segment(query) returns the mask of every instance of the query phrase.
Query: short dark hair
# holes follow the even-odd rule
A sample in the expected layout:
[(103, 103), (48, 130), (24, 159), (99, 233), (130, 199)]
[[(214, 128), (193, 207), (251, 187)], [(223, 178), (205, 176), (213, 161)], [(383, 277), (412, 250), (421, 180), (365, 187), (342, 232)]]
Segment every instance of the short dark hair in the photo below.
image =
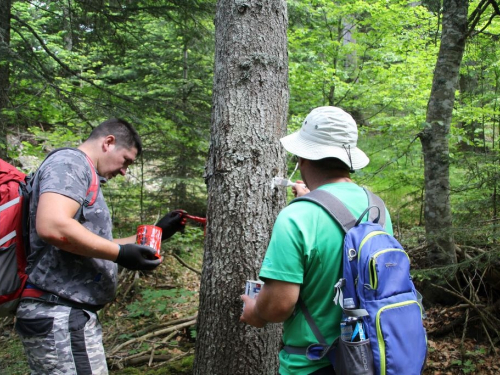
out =
[(329, 157), (331, 158), (325, 158), (317, 160), (310, 160), (310, 161), (317, 169), (325, 171), (334, 170), (345, 170), (349, 171), (351, 169), (344, 162), (337, 158)]
[(142, 153), (142, 142), (140, 136), (131, 124), (125, 120), (118, 118), (112, 118), (103, 122), (93, 129), (87, 140), (92, 140), (111, 135), (115, 137), (117, 146), (130, 149), (134, 147), (137, 149), (137, 157)]

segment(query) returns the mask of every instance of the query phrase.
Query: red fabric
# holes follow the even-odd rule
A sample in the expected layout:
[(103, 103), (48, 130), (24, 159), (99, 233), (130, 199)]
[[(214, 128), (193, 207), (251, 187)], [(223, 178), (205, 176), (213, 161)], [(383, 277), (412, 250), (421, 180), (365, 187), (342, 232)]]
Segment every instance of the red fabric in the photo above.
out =
[(91, 194), (92, 192), (91, 199), (87, 205), (92, 206), (97, 198), (97, 194), (99, 189), (99, 183), (96, 171), (92, 161), (88, 155), (85, 155), (90, 166), (91, 166), (92, 174), (92, 179), (91, 184), (86, 194), (88, 199), (90, 192)]
[(38, 298), (47, 292), (37, 289), (27, 288), (22, 291), (21, 297), (24, 298)]
[(17, 271), (18, 277), (21, 283), (18, 289), (9, 294), (0, 295), (0, 303), (2, 303), (13, 300), (19, 297), (24, 287), (27, 277), (25, 273), (26, 263), (26, 257), (22, 235), (23, 231), (22, 218), (22, 209), (24, 202), (24, 197), (19, 193), (20, 183), (25, 183), (26, 175), (13, 166), (1, 159), (0, 160), (0, 207), (6, 205), (19, 197), (19, 202), (3, 209), (0, 216), (0, 239), (15, 231), (16, 235), (1, 246), (6, 248), (16, 243)]

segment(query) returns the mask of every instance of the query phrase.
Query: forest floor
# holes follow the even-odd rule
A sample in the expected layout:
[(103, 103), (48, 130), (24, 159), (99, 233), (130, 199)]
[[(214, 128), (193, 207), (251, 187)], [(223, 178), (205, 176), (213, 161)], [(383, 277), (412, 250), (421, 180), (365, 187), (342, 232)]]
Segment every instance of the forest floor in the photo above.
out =
[[(145, 275), (125, 270), (120, 276), (120, 287), (116, 300), (101, 312), (104, 343), (111, 375), (184, 375), (191, 374), (194, 356), (195, 324), (198, 302), (199, 275), (196, 271), (201, 270), (201, 249), (179, 244), (183, 248), (182, 257), (173, 254), (166, 256), (158, 271)], [(466, 312), (465, 306), (457, 304), (448, 306), (435, 305), (426, 307), (425, 326), (427, 330), (429, 354), (424, 375), (440, 375), (473, 374), (496, 375), (500, 374), (499, 348), (497, 344), (497, 356), (493, 355), (487, 342), (478, 342), (477, 337), (483, 332), (474, 327), (472, 318), (466, 335), (463, 335), (463, 325), (454, 325)], [(0, 318), (0, 375), (27, 375), (29, 372), (18, 337), (14, 332), (12, 319)], [(179, 252), (176, 244), (173, 250)]]
[(462, 327), (457, 327), (455, 331), (451, 331), (445, 335), (435, 337), (433, 333), (442, 331), (443, 327), (448, 325), (459, 319), (461, 315), (465, 313), (463, 307), (455, 306), (434, 306), (427, 309), (427, 317), (424, 322), (428, 335), (428, 349), (429, 351), (426, 368), (423, 375), (444, 375), (467, 374), (496, 375), (500, 374), (500, 363), (499, 358), (500, 350), (496, 348), (496, 356), (490, 350), (490, 346), (483, 342), (479, 343), (476, 338), (468, 337), (462, 338)]

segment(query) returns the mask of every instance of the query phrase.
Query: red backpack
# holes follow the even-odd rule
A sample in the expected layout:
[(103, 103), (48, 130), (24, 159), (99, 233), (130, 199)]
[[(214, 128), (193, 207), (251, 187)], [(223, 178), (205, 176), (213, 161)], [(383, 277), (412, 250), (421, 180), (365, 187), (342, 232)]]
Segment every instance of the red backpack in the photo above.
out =
[[(25, 270), (29, 253), (29, 201), (31, 190), (31, 181), (35, 173), (26, 175), (10, 164), (0, 158), (0, 317), (15, 314), (20, 297), (28, 277)], [(94, 172), (91, 183), (86, 195), (84, 206), (91, 206), (95, 201), (98, 195), (99, 185), (99, 180), (92, 163), (87, 156), (89, 164)], [(60, 150), (65, 148), (60, 148), (51, 152), (47, 157)]]
[(27, 255), (24, 244), (28, 242), (26, 236), (28, 231), (24, 224), (27, 223), (28, 192), (26, 185), (26, 175), (0, 158), (0, 316), (5, 316), (10, 313), (14, 313), (28, 276), (25, 272)]

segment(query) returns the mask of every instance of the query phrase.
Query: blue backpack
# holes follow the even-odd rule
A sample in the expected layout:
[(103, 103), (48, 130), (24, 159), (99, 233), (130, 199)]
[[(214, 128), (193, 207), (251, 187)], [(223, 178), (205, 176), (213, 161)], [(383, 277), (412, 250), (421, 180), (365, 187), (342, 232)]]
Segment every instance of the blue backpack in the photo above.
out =
[[(397, 240), (384, 230), (385, 216), (385, 205), (379, 197), (365, 189), (369, 202), (368, 207), (357, 220), (338, 198), (324, 190), (317, 189), (293, 201), (307, 200), (316, 203), (326, 210), (345, 232), (343, 256), (343, 276), (335, 286), (337, 292), (334, 301), (343, 307), (343, 298), (353, 298), (356, 306), (356, 310), (343, 310), (347, 316), (362, 317), (367, 339), (359, 342), (346, 342), (340, 339), (333, 343), (326, 344), (306, 306), (300, 298), (298, 304), (318, 341), (318, 345), (312, 345), (304, 351), (284, 347), (286, 351), (296, 354), (302, 353), (313, 361), (327, 356), (334, 366), (338, 375), (420, 375), (423, 371), (427, 354), (427, 338), (423, 323), (424, 311), (420, 301), (421, 297), (416, 290), (411, 278), (409, 257)], [(360, 223), (368, 215), (368, 221)]]

